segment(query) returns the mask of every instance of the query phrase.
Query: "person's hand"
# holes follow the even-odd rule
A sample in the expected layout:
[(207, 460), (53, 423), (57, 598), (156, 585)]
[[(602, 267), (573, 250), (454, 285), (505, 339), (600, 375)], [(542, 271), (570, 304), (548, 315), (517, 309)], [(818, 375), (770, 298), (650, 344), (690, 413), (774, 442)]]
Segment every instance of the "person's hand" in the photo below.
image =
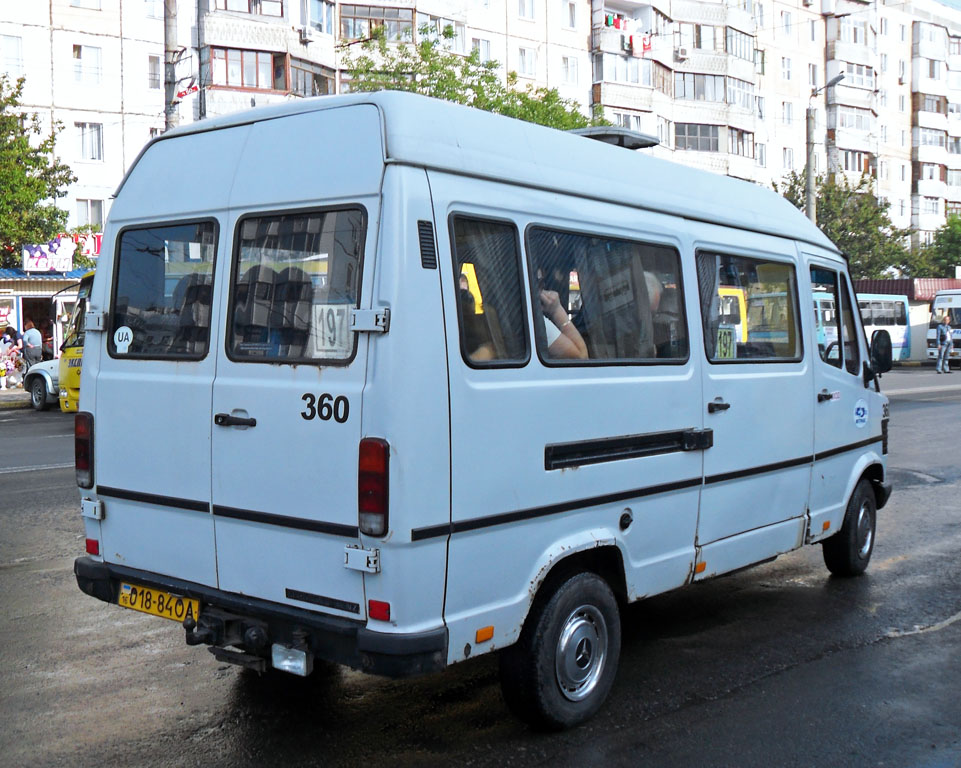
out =
[(561, 306), (558, 292), (541, 289), (539, 296), (543, 313), (559, 328), (569, 319)]

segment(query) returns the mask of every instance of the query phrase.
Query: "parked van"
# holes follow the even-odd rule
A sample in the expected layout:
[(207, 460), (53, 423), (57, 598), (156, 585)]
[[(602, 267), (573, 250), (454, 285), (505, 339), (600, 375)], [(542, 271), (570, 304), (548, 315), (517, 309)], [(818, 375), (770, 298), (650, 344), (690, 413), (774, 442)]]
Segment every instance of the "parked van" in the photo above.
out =
[[(589, 139), (420, 96), (388, 92), (308, 99), (199, 122), (162, 135), (147, 146), (126, 177), (111, 210), (88, 310), (76, 446), (87, 554), (74, 565), (80, 589), (99, 599), (182, 623), (188, 644), (205, 644), (220, 661), (308, 675), (317, 657), (386, 676), (425, 673), (497, 650), (509, 708), (541, 727), (579, 724), (598, 709), (612, 686), (621, 646), (620, 611), (629, 602), (762, 562), (810, 543), (821, 543), (828, 570), (846, 576), (863, 572), (873, 550), (876, 512), (887, 501), (887, 402), (877, 376), (891, 366), (882, 331), (868, 350), (845, 261), (831, 242), (788, 202), (759, 186), (683, 167)], [(722, 321), (722, 286), (773, 300), (757, 335), (748, 309), (742, 335)], [(811, 305), (814, 293), (834, 296), (837, 346), (830, 357), (820, 351)], [(203, 184), (184, 184), (184, 157)]]
[(945, 316), (949, 317), (952, 328), (953, 346), (949, 356), (949, 363), (961, 360), (961, 290), (955, 289), (950, 289), (937, 292), (931, 303), (931, 311), (926, 340), (926, 359), (936, 361), (938, 357), (939, 347), (937, 339), (937, 328)]

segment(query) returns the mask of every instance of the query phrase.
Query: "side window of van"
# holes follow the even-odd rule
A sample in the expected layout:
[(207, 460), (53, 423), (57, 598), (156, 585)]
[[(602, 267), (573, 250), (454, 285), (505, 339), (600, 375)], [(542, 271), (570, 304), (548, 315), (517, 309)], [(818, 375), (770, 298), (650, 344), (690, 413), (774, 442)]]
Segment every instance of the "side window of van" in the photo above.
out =
[(846, 277), (841, 274), (840, 297), (842, 342), (844, 353), (845, 370), (854, 375), (860, 375), (860, 355), (858, 341), (857, 325), (851, 300)]
[(837, 368), (842, 368), (842, 351), (839, 344), (840, 332), (839, 316), (835, 309), (840, 304), (838, 275), (835, 271), (814, 265), (811, 269), (812, 292), (815, 310), (815, 323), (819, 355), (821, 360)]
[[(795, 268), (789, 263), (700, 251), (697, 255), (697, 269), (706, 354), (711, 362), (798, 361), (802, 357)], [(746, 307), (743, 327), (734, 326), (732, 314), (727, 311), (725, 296), (737, 295)]]
[(249, 216), (237, 224), (230, 303), (227, 352), (231, 359), (249, 362), (341, 362), (350, 360), (354, 354), (356, 334), (350, 330), (351, 309), (357, 307), (366, 224), (364, 213), (358, 209)]
[(108, 349), (110, 356), (149, 359), (202, 359), (206, 354), (209, 346), (212, 279), (218, 227), (211, 220), (124, 230), (119, 238)]
[(517, 229), (513, 224), (500, 221), (475, 219), (455, 215), (451, 221), (453, 244), (454, 270), (458, 280), (458, 313), (462, 354), (468, 363), (475, 366), (508, 365), (523, 365), (530, 358), (526, 329), (526, 306), (524, 302)]
[(684, 314), (679, 254), (670, 247), (538, 227), (528, 229), (527, 241), (533, 305), (535, 309), (534, 329), (540, 358), (548, 363), (602, 363), (682, 361), (688, 357), (688, 333)]

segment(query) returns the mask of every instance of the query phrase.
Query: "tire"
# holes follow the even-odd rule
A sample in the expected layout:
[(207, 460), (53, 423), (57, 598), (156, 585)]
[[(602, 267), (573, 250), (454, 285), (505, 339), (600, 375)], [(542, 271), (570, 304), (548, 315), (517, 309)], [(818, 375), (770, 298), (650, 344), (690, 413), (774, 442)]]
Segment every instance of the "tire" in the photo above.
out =
[(619, 612), (617, 602), (608, 584), (599, 576), (590, 572), (583, 572), (565, 579), (551, 592), (537, 597), (516, 644), (503, 650), (500, 656), (500, 683), (509, 709), (518, 717), (538, 729), (559, 730), (582, 723), (595, 714), (607, 698), (616, 673), (621, 643)]
[(48, 407), (46, 396), (46, 385), (44, 379), (40, 376), (35, 376), (30, 383), (29, 389), (31, 400), (31, 405), (35, 411), (46, 411)]
[(822, 552), (825, 564), (831, 573), (838, 576), (849, 577), (861, 575), (866, 569), (872, 555), (875, 539), (877, 509), (876, 498), (869, 482), (862, 478), (856, 487), (849, 502), (841, 529), (835, 534), (822, 542)]

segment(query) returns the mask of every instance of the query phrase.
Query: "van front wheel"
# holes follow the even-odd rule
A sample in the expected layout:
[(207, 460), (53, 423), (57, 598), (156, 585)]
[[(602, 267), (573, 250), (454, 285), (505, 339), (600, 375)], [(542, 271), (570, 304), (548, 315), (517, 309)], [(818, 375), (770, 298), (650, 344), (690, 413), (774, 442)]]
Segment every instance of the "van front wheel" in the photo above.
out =
[(505, 699), (512, 713), (536, 727), (557, 730), (577, 725), (594, 715), (608, 695), (616, 673), (621, 644), (619, 613), (616, 600), (608, 584), (595, 573), (584, 572), (566, 579), (550, 595), (536, 601), (517, 643), (500, 653), (500, 680)]
[(866, 570), (873, 551), (875, 536), (877, 507), (875, 495), (867, 479), (861, 479), (850, 499), (842, 526), (838, 532), (822, 542), (822, 552), (825, 563), (831, 573), (840, 576), (858, 576)]

